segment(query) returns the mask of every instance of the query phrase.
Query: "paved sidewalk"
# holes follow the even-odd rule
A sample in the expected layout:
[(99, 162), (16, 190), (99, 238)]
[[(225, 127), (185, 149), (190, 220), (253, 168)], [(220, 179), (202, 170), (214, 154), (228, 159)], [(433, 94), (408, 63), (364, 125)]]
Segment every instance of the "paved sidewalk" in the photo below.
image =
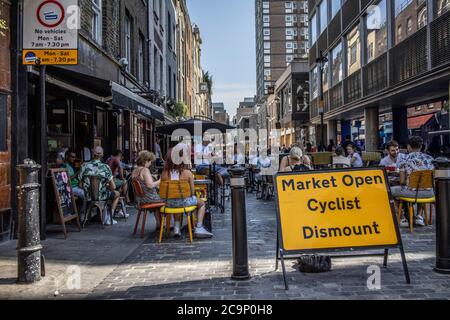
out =
[[(434, 227), (419, 228), (413, 235), (406, 228), (402, 230), (412, 282), (406, 286), (398, 250), (393, 250), (387, 269), (381, 269), (381, 290), (370, 291), (367, 287), (367, 268), (371, 265), (382, 266), (382, 257), (342, 259), (334, 259), (332, 272), (321, 274), (301, 274), (295, 267), (295, 261), (286, 262), (291, 291), (285, 292), (281, 270), (275, 272), (276, 219), (274, 203), (256, 200), (254, 195), (248, 195), (247, 199), (250, 270), (252, 277), (250, 281), (240, 282), (231, 281), (232, 266), (231, 231), (231, 216), (229, 203), (225, 214), (213, 213), (213, 239), (197, 240), (190, 245), (185, 237), (179, 240), (169, 239), (160, 244), (156, 242), (153, 219), (148, 219), (147, 233), (148, 237), (145, 241), (131, 235), (135, 215), (130, 216), (129, 221), (103, 230), (97, 225), (91, 225), (80, 234), (71, 232), (66, 242), (60, 233), (50, 237), (44, 244), (47, 261), (47, 278), (38, 284), (23, 286), (13, 284), (17, 275), (15, 241), (0, 246), (0, 299), (20, 298), (24, 299), (35, 298), (54, 299), (55, 289), (60, 291), (59, 299), (194, 299), (198, 300), (223, 299), (382, 299), (450, 299), (450, 276), (435, 274), (432, 269), (435, 259)], [(78, 265), (81, 269), (81, 290), (68, 290), (65, 285), (68, 278), (67, 266)]]
[[(53, 232), (49, 234), (47, 240), (42, 242), (44, 248), (43, 252), (46, 260), (46, 276), (39, 283), (28, 285), (16, 285), (17, 273), (17, 255), (16, 251), (17, 241), (12, 241), (0, 245), (0, 299), (42, 299), (55, 298), (55, 291), (59, 291), (58, 298), (69, 299), (75, 299), (84, 298), (89, 293), (109, 274), (135, 250), (144, 242), (139, 236), (131, 236), (136, 217), (134, 208), (127, 208), (131, 215), (128, 221), (118, 220), (119, 224), (112, 226), (107, 226), (103, 231), (99, 223), (89, 223), (83, 231), (79, 234), (76, 228), (70, 227), (68, 240), (64, 240), (62, 232)], [(66, 283), (75, 270), (71, 266), (79, 267), (81, 278), (81, 290), (69, 290)], [(154, 217), (149, 216), (146, 227), (147, 233), (155, 229)], [(51, 228), (57, 231), (60, 227)]]
[(183, 240), (169, 240), (160, 245), (155, 242), (155, 236), (151, 237), (110, 274), (89, 296), (90, 299), (223, 299), (382, 299), (448, 299), (450, 295), (450, 276), (435, 274), (432, 269), (435, 259), (434, 232), (433, 227), (420, 228), (412, 236), (406, 228), (402, 230), (412, 282), (411, 286), (406, 284), (398, 250), (393, 250), (389, 260), (389, 268), (382, 269), (381, 280), (382, 290), (371, 291), (367, 287), (367, 268), (371, 265), (382, 266), (382, 257), (342, 259), (334, 259), (332, 272), (321, 274), (303, 274), (295, 269), (295, 261), (287, 261), (288, 276), (291, 290), (286, 292), (284, 288), (281, 271), (274, 272), (276, 237), (276, 216), (273, 202), (257, 201), (253, 195), (247, 195), (249, 253), (252, 280), (244, 282), (236, 282), (229, 280), (232, 272), (231, 231), (231, 216), (229, 208), (224, 215), (218, 213), (213, 216), (213, 226), (214, 238), (210, 240), (198, 240), (192, 245)]

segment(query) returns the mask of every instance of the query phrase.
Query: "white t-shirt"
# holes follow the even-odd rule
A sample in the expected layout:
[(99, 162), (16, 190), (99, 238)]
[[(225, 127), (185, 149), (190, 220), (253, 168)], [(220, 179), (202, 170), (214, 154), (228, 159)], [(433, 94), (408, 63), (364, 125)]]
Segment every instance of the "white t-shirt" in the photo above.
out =
[[(210, 165), (211, 163), (210, 161), (211, 153), (209, 145), (205, 146), (202, 144), (197, 144), (195, 147), (195, 164), (198, 165)], [(200, 155), (202, 155), (201, 159), (200, 156)]]
[(381, 160), (380, 165), (380, 166), (387, 167), (399, 167), (400, 162), (405, 158), (405, 155), (401, 153), (399, 153), (399, 154), (396, 161), (393, 161), (391, 157), (389, 155)]

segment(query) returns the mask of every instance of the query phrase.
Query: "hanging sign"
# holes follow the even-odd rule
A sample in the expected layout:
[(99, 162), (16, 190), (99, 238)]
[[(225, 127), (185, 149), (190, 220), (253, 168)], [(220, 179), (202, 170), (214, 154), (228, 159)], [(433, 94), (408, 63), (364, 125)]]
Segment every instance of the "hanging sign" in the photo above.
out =
[(78, 41), (79, 15), (78, 0), (24, 0), (23, 19), (23, 64), (28, 65), (76, 65), (78, 62)]

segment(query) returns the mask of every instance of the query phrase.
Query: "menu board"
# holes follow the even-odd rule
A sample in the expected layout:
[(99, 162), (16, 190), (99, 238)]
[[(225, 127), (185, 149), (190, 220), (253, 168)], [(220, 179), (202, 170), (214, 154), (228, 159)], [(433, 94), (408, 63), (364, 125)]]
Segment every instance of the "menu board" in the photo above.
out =
[(67, 239), (67, 233), (65, 223), (74, 220), (78, 221), (77, 222), (80, 230), (79, 217), (72, 189), (70, 182), (70, 177), (68, 171), (65, 169), (51, 169), (51, 175), (53, 182), (58, 212), (59, 210), (59, 214), (65, 237)]

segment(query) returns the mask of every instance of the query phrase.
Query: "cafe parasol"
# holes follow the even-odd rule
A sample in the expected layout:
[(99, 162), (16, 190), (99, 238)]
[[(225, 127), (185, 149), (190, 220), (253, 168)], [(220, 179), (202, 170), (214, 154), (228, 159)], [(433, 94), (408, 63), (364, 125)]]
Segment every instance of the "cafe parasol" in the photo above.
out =
[(175, 131), (179, 129), (184, 129), (189, 131), (192, 136), (196, 135), (196, 126), (198, 126), (197, 130), (201, 130), (202, 134), (209, 130), (213, 129), (218, 130), (222, 133), (226, 133), (228, 130), (232, 130), (236, 128), (222, 123), (217, 122), (211, 119), (207, 118), (194, 117), (194, 118), (185, 121), (179, 122), (173, 124), (161, 126), (155, 129), (156, 134), (160, 134), (171, 135)]

